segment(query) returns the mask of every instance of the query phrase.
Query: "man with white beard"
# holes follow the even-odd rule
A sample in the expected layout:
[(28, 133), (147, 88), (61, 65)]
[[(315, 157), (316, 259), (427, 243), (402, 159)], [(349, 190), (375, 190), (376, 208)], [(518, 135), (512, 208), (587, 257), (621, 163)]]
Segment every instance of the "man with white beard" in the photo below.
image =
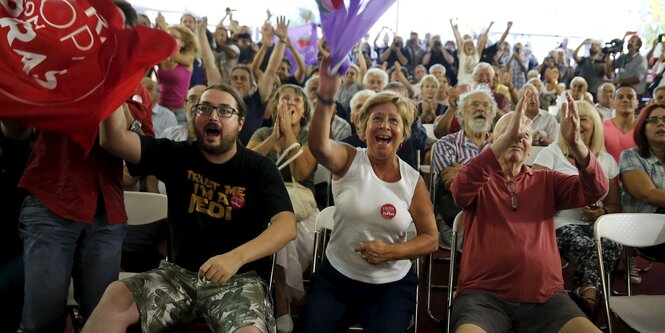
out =
[[(545, 110), (540, 109), (540, 103), (539, 99), (534, 99), (527, 103), (525, 115), (532, 120), (531, 130), (532, 128), (532, 146), (546, 146), (556, 141), (559, 131), (559, 125), (556, 119), (556, 117)], [(525, 84), (520, 91), (520, 96), (523, 96), (526, 91), (530, 89), (536, 94), (538, 94), (538, 89), (531, 84)]]
[[(461, 120), (463, 129), (455, 133), (449, 134), (439, 139), (433, 146), (432, 163), (435, 174), (440, 176), (435, 203), (437, 215), (437, 223), (440, 233), (440, 245), (445, 246), (450, 244), (451, 236), (451, 228), (455, 215), (461, 210), (454, 205), (449, 188), (458, 171), (480, 152), (489, 142), (491, 128), (497, 113), (497, 105), (489, 90), (473, 90), (460, 97), (458, 116)], [(458, 246), (461, 248), (461, 241)]]

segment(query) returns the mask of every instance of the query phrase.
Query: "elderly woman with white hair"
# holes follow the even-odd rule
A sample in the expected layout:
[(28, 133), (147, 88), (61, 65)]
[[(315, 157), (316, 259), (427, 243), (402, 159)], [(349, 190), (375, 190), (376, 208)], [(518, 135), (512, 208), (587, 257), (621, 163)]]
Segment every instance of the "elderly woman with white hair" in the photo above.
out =
[(575, 76), (570, 82), (570, 91), (572, 96), (575, 101), (580, 101), (584, 100), (590, 103), (593, 103), (593, 97), (588, 91), (588, 85), (587, 80), (580, 76)]
[(607, 193), (608, 181), (597, 159), (583, 142), (576, 104), (569, 95), (561, 127), (561, 135), (570, 148), (570, 153), (580, 176), (573, 176), (550, 170), (533, 170), (524, 163), (531, 150), (531, 121), (526, 115), (526, 103), (537, 99), (537, 95), (528, 89), (518, 102), (516, 111), (504, 116), (503, 126), (496, 125), (493, 144), (473, 158), (468, 165), (460, 170), (452, 183), (451, 188), (455, 202), (464, 212), (464, 240), (457, 292), (452, 308), (452, 331), (460, 333), (471, 332), (506, 332), (512, 329), (518, 332), (600, 332), (567, 295), (564, 288), (560, 257), (555, 237), (554, 220), (557, 211), (581, 207), (595, 203)]
[(374, 67), (368, 70), (365, 74), (363, 78), (363, 89), (367, 89), (375, 91), (377, 93), (382, 91), (385, 86), (389, 81), (389, 78), (387, 72), (380, 68)]
[[(555, 216), (557, 242), (562, 258), (576, 267), (573, 279), (573, 288), (575, 295), (587, 301), (579, 304), (589, 316), (595, 308), (599, 299), (600, 277), (594, 239), (594, 224), (597, 218), (603, 215), (622, 211), (619, 184), (619, 168), (613, 157), (605, 151), (603, 131), (603, 123), (600, 115), (593, 105), (585, 101), (578, 101), (574, 103), (579, 111), (580, 133), (582, 140), (589, 150), (598, 160), (602, 169), (609, 181), (609, 191), (607, 195), (596, 203), (577, 209), (570, 209), (558, 211)], [(569, 145), (560, 135), (558, 140), (542, 150), (536, 158), (534, 164), (534, 170), (543, 169), (555, 170), (570, 175), (578, 175), (578, 170), (570, 153), (571, 149)], [(611, 271), (621, 254), (621, 245), (607, 240), (603, 240), (603, 255), (607, 270)]]

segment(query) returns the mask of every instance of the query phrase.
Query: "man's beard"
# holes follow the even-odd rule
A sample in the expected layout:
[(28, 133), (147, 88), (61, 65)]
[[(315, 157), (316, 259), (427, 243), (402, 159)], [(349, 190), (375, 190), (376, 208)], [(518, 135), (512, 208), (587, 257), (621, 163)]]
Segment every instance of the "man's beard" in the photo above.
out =
[(592, 57), (598, 54), (599, 52), (598, 50), (594, 49), (590, 49), (589, 52), (590, 56), (592, 56)]
[(226, 139), (223, 132), (220, 133), (220, 144), (211, 144), (204, 142), (204, 138), (203, 134), (196, 128), (196, 146), (205, 152), (212, 154), (223, 154), (231, 150), (236, 140), (235, 139)]
[(474, 134), (479, 134), (486, 133), (489, 131), (491, 124), (488, 120), (483, 117), (476, 117), (470, 119), (469, 126), (470, 128)]

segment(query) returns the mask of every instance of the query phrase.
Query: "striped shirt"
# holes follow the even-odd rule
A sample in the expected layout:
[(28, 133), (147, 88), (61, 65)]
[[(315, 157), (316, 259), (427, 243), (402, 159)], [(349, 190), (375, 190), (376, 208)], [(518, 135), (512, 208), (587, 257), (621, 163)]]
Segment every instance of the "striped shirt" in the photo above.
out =
[[(468, 164), (472, 159), (480, 153), (480, 148), (475, 145), (472, 141), (466, 137), (464, 129), (457, 132), (449, 134), (441, 138), (435, 143), (433, 148), (432, 163), (434, 168), (434, 172), (438, 174), (445, 168), (450, 167), (452, 164), (457, 163), (464, 165)], [(489, 136), (487, 136), (486, 142), (485, 147), (489, 141)]]

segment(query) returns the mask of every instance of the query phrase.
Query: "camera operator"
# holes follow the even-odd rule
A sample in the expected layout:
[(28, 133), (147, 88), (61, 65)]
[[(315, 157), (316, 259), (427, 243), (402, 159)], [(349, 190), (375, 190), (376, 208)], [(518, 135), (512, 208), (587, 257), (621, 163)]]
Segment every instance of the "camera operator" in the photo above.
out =
[(445, 73), (449, 80), (450, 86), (455, 86), (457, 82), (456, 53), (453, 49), (446, 48), (442, 43), (439, 35), (434, 35), (431, 40), (427, 51), (423, 57), (422, 64), (429, 68), (436, 64), (441, 64), (446, 68)]
[(408, 68), (410, 73), (414, 73), (416, 66), (420, 64), (423, 57), (426, 51), (425, 47), (422, 44), (418, 37), (418, 32), (410, 32), (410, 38), (406, 42), (406, 50), (411, 60), (409, 63)]
[[(627, 47), (628, 53), (623, 53), (613, 61), (611, 57), (607, 57), (605, 65), (605, 73), (609, 78), (613, 78), (613, 82), (618, 85), (621, 84), (627, 84), (631, 85), (638, 95), (638, 98), (644, 95), (646, 87), (646, 81), (647, 63), (646, 58), (639, 53), (642, 43), (640, 37), (636, 35), (632, 35), (628, 41)], [(612, 75), (616, 68), (618, 71), (614, 77)]]
[[(597, 100), (598, 87), (603, 83), (605, 73), (604, 70), (604, 64), (602, 60), (600, 42), (596, 40), (586, 39), (573, 51), (572, 57), (578, 65), (579, 74), (577, 75), (584, 78), (588, 84), (588, 91), (593, 97), (596, 102)], [(589, 57), (582, 57), (578, 56), (579, 50), (585, 45), (589, 45)]]
[(380, 63), (387, 62), (390, 67), (395, 61), (399, 61), (400, 65), (407, 66), (411, 62), (410, 54), (406, 49), (402, 40), (400, 36), (395, 35), (393, 39), (393, 43), (381, 54), (380, 59)]

